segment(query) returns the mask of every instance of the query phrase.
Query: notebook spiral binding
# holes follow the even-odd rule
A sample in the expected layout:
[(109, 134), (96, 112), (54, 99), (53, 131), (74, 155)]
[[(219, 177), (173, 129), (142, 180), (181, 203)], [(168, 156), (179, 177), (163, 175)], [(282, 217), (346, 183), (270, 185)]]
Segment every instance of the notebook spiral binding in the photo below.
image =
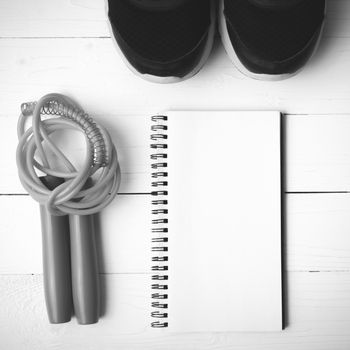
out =
[(154, 255), (152, 258), (152, 272), (155, 272), (152, 276), (152, 302), (151, 306), (153, 310), (151, 313), (152, 320), (151, 327), (156, 328), (164, 328), (168, 327), (167, 317), (168, 319), (168, 305), (167, 301), (168, 297), (168, 286), (167, 282), (168, 278), (168, 258), (167, 254), (168, 250), (168, 225), (167, 192), (168, 183), (167, 179), (168, 175), (167, 170), (168, 163), (167, 162), (167, 129), (167, 116), (158, 115), (152, 117), (151, 136), (151, 146), (152, 190), (151, 195), (153, 196), (152, 203), (152, 252)]

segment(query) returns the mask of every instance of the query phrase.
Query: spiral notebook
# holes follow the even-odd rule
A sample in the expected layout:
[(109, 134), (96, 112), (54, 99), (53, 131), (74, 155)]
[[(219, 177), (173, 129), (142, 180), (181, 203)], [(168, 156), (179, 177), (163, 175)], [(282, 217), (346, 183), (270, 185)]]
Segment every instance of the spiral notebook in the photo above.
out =
[(153, 328), (166, 328), (174, 332), (277, 331), (282, 329), (281, 230), (281, 116), (279, 112), (186, 112), (179, 111), (151, 117), (152, 203), (152, 260), (151, 289), (152, 306), (150, 323)]

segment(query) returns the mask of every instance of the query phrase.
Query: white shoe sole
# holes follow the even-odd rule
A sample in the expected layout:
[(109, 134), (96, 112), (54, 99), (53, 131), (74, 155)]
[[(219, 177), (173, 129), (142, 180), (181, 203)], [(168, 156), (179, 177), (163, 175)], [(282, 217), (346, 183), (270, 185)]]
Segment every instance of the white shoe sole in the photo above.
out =
[[(220, 0), (219, 9), (218, 16), (219, 14), (219, 30), (222, 42), (226, 52), (229, 57), (238, 71), (248, 77), (256, 80), (269, 81), (279, 81), (287, 79), (292, 77), (298, 74), (304, 67), (302, 67), (298, 70), (296, 72), (276, 75), (268, 74), (260, 74), (249, 71), (242, 63), (237, 55), (233, 46), (232, 45), (227, 28), (226, 22), (224, 14), (224, 0)], [(320, 34), (316, 45), (308, 61), (312, 59), (319, 46), (323, 32), (325, 23), (323, 22)]]
[(215, 0), (211, 0), (211, 24), (208, 32), (208, 36), (205, 48), (202, 56), (200, 60), (194, 69), (184, 77), (177, 77), (173, 76), (163, 77), (158, 76), (149, 74), (143, 74), (136, 70), (130, 63), (121, 50), (114, 36), (113, 29), (108, 17), (108, 0), (105, 0), (105, 11), (107, 18), (107, 22), (110, 34), (115, 47), (117, 51), (121, 57), (125, 65), (136, 75), (150, 82), (162, 84), (175, 83), (181, 82), (186, 80), (192, 77), (198, 73), (204, 65), (208, 58), (211, 52), (213, 46), (215, 34), (216, 26), (216, 13)]

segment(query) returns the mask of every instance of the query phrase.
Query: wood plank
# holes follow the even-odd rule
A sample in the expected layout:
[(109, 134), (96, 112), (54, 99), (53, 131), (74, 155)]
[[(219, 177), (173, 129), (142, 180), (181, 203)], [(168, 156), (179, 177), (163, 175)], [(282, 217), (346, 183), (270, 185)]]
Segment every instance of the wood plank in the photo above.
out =
[(276, 333), (219, 333), (171, 334), (149, 330), (149, 292), (148, 275), (104, 275), (100, 277), (103, 287), (105, 314), (98, 324), (87, 326), (78, 326), (74, 319), (69, 323), (58, 325), (51, 325), (47, 322), (44, 304), (41, 276), (0, 276), (0, 330), (1, 344), (4, 348), (20, 350), (29, 349), (84, 349), (88, 348), (115, 349), (155, 349), (182, 350), (197, 349), (212, 350), (216, 349), (229, 350), (234, 349), (261, 350), (347, 350), (350, 342), (350, 276), (349, 272), (335, 273), (295, 273), (288, 273), (288, 328), (282, 332)]
[[(306, 195), (288, 195), (286, 205), (286, 220), (285, 245), (286, 267), (287, 271), (350, 271), (350, 220), (348, 220), (350, 211), (350, 194), (328, 194)], [(100, 260), (100, 271), (106, 273), (149, 273), (151, 264), (150, 245), (151, 232), (150, 215), (151, 206), (149, 196), (124, 196), (117, 198), (100, 216), (97, 234)], [(0, 229), (0, 274), (20, 274), (41, 273), (41, 235), (38, 205), (26, 196), (0, 196), (0, 210), (2, 214), (2, 223)]]
[[(51, 0), (49, 3), (44, 0), (36, 0), (26, 1), (16, 0), (10, 1), (2, 0), (0, 3), (0, 38), (13, 37), (104, 37), (110, 35), (106, 25), (106, 16), (104, 6), (104, 0)], [(325, 37), (337, 37), (350, 36), (350, 26), (349, 22), (350, 16), (350, 3), (346, 0), (328, 0), (327, 23)]]
[(217, 48), (202, 71), (195, 77), (183, 83), (166, 85), (149, 83), (135, 76), (125, 66), (109, 39), (4, 39), (0, 40), (0, 49), (2, 56), (0, 63), (0, 70), (2, 78), (0, 82), (0, 92), (3, 100), (1, 115), (16, 115), (20, 104), (25, 101), (36, 99), (49, 92), (56, 91), (68, 94), (75, 98), (90, 112), (96, 114), (120, 114), (140, 111), (153, 113), (171, 108), (180, 109), (207, 109), (238, 110), (243, 109), (262, 110), (278, 110), (292, 114), (345, 113), (349, 112), (350, 93), (348, 62), (350, 58), (350, 37), (342, 38), (325, 38), (318, 53), (300, 74), (288, 80), (277, 82), (256, 81), (242, 76), (233, 66), (221, 46)]
[(350, 228), (349, 216), (350, 212), (350, 194), (303, 194), (301, 195), (287, 195), (286, 208), (286, 215), (285, 250), (287, 265), (287, 270), (298, 271), (350, 271), (350, 238), (349, 234)]
[[(4, 130), (13, 130), (4, 134), (0, 141), (2, 156), (2, 164), (7, 167), (0, 185), (0, 193), (24, 193), (17, 179), (13, 156), (16, 144), (15, 126), (20, 104), (24, 101), (35, 100), (49, 91), (59, 91), (73, 96), (93, 115), (98, 116), (103, 123), (113, 130), (122, 154), (122, 168), (125, 174), (121, 192), (139, 192), (148, 187), (145, 175), (148, 170), (144, 155), (149, 142), (142, 143), (148, 135), (144, 131), (144, 122), (141, 117), (138, 122), (130, 114), (148, 115), (168, 109), (275, 109), (290, 113), (331, 113), (323, 119), (292, 119), (287, 128), (288, 150), (287, 162), (291, 158), (291, 164), (288, 168), (287, 191), (335, 191), (348, 189), (349, 167), (344, 151), (348, 146), (348, 138), (344, 138), (349, 126), (346, 118), (335, 114), (350, 112), (350, 91), (348, 63), (350, 51), (345, 49), (350, 43), (350, 38), (327, 39), (330, 46), (316, 57), (313, 64), (306, 67), (305, 71), (291, 80), (276, 83), (258, 82), (240, 76), (234, 69), (221, 48), (212, 57), (208, 64), (198, 76), (184, 83), (167, 86), (147, 83), (131, 74), (124, 65), (109, 40), (92, 39), (62, 40), (36, 39), (0, 40), (0, 50), (3, 54), (0, 64), (0, 92), (3, 100), (0, 118)], [(313, 145), (320, 143), (320, 150)], [(201, 89), (201, 95), (195, 92)]]
[(23, 1), (19, 0), (8, 1), (2, 0), (0, 3), (0, 38), (10, 37), (94, 37), (109, 36), (109, 32), (107, 27), (103, 0), (95, 1), (97, 0), (53, 0), (49, 2), (42, 0)]
[(306, 116), (287, 116), (285, 126), (285, 136), (286, 140), (285, 159), (286, 191), (293, 192), (299, 192), (346, 191), (350, 191), (350, 115), (323, 115), (313, 116), (310, 115)]
[[(286, 182), (285, 191), (292, 192), (324, 192), (350, 191), (350, 137), (350, 115), (289, 115), (285, 117), (285, 161), (286, 167), (285, 172)], [(122, 113), (118, 115), (97, 115), (97, 120), (107, 127), (116, 143), (118, 149), (122, 172), (121, 193), (140, 193), (149, 192), (150, 188), (149, 146), (150, 142), (149, 119), (150, 112), (136, 115), (129, 115)], [(14, 193), (21, 194), (26, 193), (19, 182), (15, 160), (15, 153), (17, 145), (16, 128), (17, 118), (14, 114), (10, 116), (0, 116), (0, 121), (4, 130), (8, 130), (0, 140), (0, 148), (2, 152), (2, 166), (7, 170), (2, 172), (2, 180), (0, 184), (0, 193)], [(83, 150), (74, 144), (74, 151), (70, 154), (77, 159)], [(67, 145), (72, 144), (72, 139), (66, 138)]]
[[(127, 196), (121, 195), (106, 209), (102, 212), (96, 221), (96, 234), (98, 245), (100, 272), (139, 273), (149, 273), (151, 264), (150, 252), (151, 234), (151, 219), (150, 215), (151, 207), (149, 196)], [(2, 222), (0, 230), (0, 274), (16, 273), (42, 273), (40, 216), (38, 204), (27, 196), (0, 196), (0, 206), (2, 214)]]

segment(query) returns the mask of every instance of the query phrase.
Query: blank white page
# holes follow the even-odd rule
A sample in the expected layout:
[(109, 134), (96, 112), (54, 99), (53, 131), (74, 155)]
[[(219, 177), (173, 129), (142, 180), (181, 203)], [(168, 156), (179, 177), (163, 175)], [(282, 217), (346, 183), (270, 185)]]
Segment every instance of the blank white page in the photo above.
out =
[(282, 330), (281, 269), (281, 171), (280, 112), (206, 112), (170, 112), (168, 123), (169, 259), (168, 322), (170, 331), (181, 332), (268, 331)]

